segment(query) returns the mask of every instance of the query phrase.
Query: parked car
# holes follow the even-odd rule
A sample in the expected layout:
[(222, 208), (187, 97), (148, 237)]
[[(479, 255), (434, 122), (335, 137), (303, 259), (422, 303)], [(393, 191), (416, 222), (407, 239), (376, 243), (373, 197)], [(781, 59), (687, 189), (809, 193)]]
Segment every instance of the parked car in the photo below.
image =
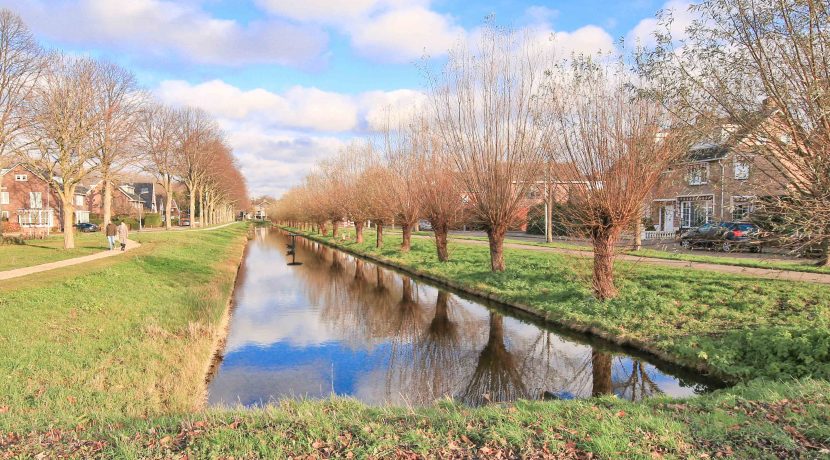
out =
[(98, 225), (91, 223), (79, 223), (74, 226), (80, 231), (86, 233), (97, 232), (101, 229)]
[(419, 220), (418, 227), (420, 231), (429, 231), (433, 230), (431, 223), (429, 220), (421, 219), (423, 220)]
[(191, 224), (190, 218), (184, 217), (179, 220), (181, 226), (190, 226)]
[(744, 248), (756, 252), (762, 252), (762, 241), (760, 229), (754, 224), (743, 222), (722, 222), (705, 224), (699, 227), (690, 229), (681, 235), (680, 240), (681, 247), (692, 250), (697, 247), (712, 248), (728, 252)]

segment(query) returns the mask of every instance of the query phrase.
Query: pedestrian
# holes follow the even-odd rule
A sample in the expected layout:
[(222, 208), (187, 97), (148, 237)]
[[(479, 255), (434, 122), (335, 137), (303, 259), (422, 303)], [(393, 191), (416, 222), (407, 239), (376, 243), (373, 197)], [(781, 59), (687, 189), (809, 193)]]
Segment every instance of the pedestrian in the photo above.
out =
[(121, 251), (125, 251), (129, 231), (129, 227), (123, 220), (118, 227), (118, 238), (121, 244)]
[(108, 243), (109, 250), (113, 250), (115, 246), (115, 242), (118, 231), (117, 226), (113, 222), (109, 222), (105, 227), (105, 231)]

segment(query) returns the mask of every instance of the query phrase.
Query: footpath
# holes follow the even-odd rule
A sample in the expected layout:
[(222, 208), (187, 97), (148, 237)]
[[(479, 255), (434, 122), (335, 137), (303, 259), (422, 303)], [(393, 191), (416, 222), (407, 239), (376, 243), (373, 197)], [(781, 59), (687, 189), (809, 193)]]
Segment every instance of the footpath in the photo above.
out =
[[(0, 271), (0, 281), (12, 279), (61, 268), (83, 264), (97, 260), (116, 256), (137, 248), (142, 244), (128, 239), (125, 251), (121, 251), (120, 249), (108, 250), (85, 256), (21, 268), (4, 271)], [(232, 222), (212, 227), (177, 230), (178, 231), (206, 231), (220, 229), (232, 225), (237, 222)], [(166, 231), (163, 229), (150, 231), (146, 230), (140, 233), (147, 233), (155, 231)]]

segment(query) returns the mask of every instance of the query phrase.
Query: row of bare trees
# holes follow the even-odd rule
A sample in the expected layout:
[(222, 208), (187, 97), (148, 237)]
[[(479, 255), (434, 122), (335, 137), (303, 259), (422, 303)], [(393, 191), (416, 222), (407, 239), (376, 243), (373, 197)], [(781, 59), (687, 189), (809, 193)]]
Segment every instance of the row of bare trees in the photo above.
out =
[(639, 218), (641, 204), (666, 167), (682, 153), (673, 131), (671, 114), (654, 101), (639, 97), (633, 89), (631, 74), (623, 71), (621, 57), (600, 59), (576, 56), (558, 62), (549, 48), (511, 31), (489, 26), (475, 47), (460, 47), (452, 53), (444, 70), (429, 75), (429, 103), (414, 116), (387, 128), (381, 138), (354, 143), (312, 173), (304, 185), (283, 196), (279, 216), (282, 220), (313, 222), (325, 232), (326, 222), (355, 221), (360, 241), (363, 224), (369, 219), (377, 225), (377, 245), (382, 245), (382, 227), (393, 221), (403, 228), (402, 252), (410, 249), (411, 229), (422, 219), (430, 220), (440, 261), (448, 260), (447, 231), (466, 218), (485, 228), (489, 241), (491, 270), (505, 271), (504, 241), (507, 230), (516, 221), (531, 187), (538, 187), (546, 168), (553, 172), (557, 181), (577, 183), (574, 199), (580, 203), (567, 218), (594, 242), (595, 254), (594, 292), (602, 300), (616, 295), (613, 280), (614, 246), (623, 230)]
[(777, 167), (790, 194), (771, 198), (763, 208), (784, 231), (790, 231), (798, 241), (830, 246), (828, 211), (830, 150), (830, 72), (826, 55), (830, 50), (828, 6), (821, 2), (784, 1), (710, 0), (692, 8), (699, 18), (686, 32), (691, 37), (682, 42), (669, 34), (671, 19), (657, 33), (656, 47), (596, 56), (573, 55), (558, 59), (551, 46), (519, 33), (491, 26), (485, 28), (477, 43), (457, 46), (440, 72), (428, 71), (428, 101), (413, 117), (390, 124), (382, 135), (354, 143), (312, 173), (303, 186), (293, 189), (280, 200), (277, 216), (284, 221), (314, 223), (325, 234), (327, 222), (354, 221), (360, 242), (364, 225), (369, 219), (377, 225), (377, 246), (383, 245), (383, 227), (394, 221), (404, 229), (401, 251), (409, 251), (411, 230), (420, 217), (432, 223), (439, 260), (447, 261), (446, 231), (462, 219), (483, 226), (489, 238), (491, 270), (505, 271), (503, 245), (506, 231), (518, 216), (528, 191), (549, 173), (554, 184), (567, 184), (572, 202), (562, 219), (594, 244), (593, 291), (600, 300), (618, 295), (614, 283), (615, 248), (623, 232), (637, 225), (650, 192), (674, 163), (683, 162), (691, 144), (709, 139), (715, 129), (727, 124), (744, 133), (761, 131), (760, 135), (744, 136), (749, 145), (729, 147), (748, 149)]
[(100, 178), (102, 185), (102, 218), (105, 223), (111, 221), (113, 190), (125, 173), (150, 173), (166, 192), (165, 225), (170, 228), (174, 184), (180, 183), (186, 187), (191, 218), (196, 215), (196, 201), (200, 204), (203, 224), (227, 221), (233, 218), (236, 210), (247, 207), (247, 191), (244, 179), (220, 128), (206, 112), (192, 108), (174, 109), (155, 102), (137, 83), (134, 74), (116, 64), (84, 57), (71, 56), (42, 49), (21, 19), (10, 10), (1, 9), (0, 18), (0, 164), (15, 159), (26, 162), (48, 180), (60, 201), (62, 209), (65, 248), (74, 248), (74, 196), (78, 186), (94, 177)]

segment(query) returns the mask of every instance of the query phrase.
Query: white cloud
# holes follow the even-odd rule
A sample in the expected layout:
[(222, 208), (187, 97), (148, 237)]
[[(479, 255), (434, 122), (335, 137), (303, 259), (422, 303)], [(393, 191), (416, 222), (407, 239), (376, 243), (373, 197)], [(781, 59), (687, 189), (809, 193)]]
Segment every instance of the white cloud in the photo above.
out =
[(36, 0), (25, 2), (0, 0), (0, 5), (7, 6), (18, 12), (37, 33), (54, 40), (70, 43), (111, 47), (156, 59), (181, 59), (199, 64), (238, 65), (263, 63), (297, 66), (307, 66), (317, 61), (327, 46), (328, 35), (317, 26), (297, 25), (276, 18), (243, 25), (236, 21), (216, 18), (199, 8), (197, 2), (175, 2), (167, 0), (137, 0), (123, 1), (101, 0), (62, 0), (51, 2)]
[(349, 28), (352, 44), (356, 51), (365, 56), (392, 62), (407, 62), (427, 54), (434, 56), (443, 55), (456, 43), (466, 36), (465, 29), (455, 24), (451, 17), (440, 14), (421, 6), (394, 9), (376, 16), (367, 21), (356, 24)]
[(245, 91), (219, 80), (214, 80), (195, 85), (179, 80), (162, 82), (155, 92), (161, 100), (174, 105), (199, 107), (220, 118), (255, 121), (267, 126), (275, 126), (283, 128), (306, 129), (327, 132), (342, 132), (354, 129), (358, 122), (358, 108), (350, 96), (324, 91), (315, 88), (293, 87), (281, 95), (262, 89), (256, 89)]
[(197, 84), (176, 80), (162, 82), (153, 93), (162, 101), (175, 106), (193, 106), (202, 108), (215, 117), (226, 133), (253, 195), (269, 194), (278, 196), (297, 183), (313, 168), (315, 161), (332, 156), (345, 145), (350, 137), (381, 129), (389, 115), (393, 122), (400, 117), (413, 112), (425, 98), (424, 94), (414, 90), (374, 91), (353, 95), (322, 91), (318, 89), (297, 86), (279, 94), (263, 89), (242, 90), (218, 79)]
[[(662, 10), (666, 10), (671, 12), (673, 20), (670, 25), (669, 29), (674, 39), (683, 39), (686, 35), (686, 30), (692, 23), (694, 19), (694, 14), (690, 10), (691, 2), (688, 0), (671, 0), (663, 5)], [(646, 46), (655, 44), (654, 32), (659, 28), (657, 17), (642, 19), (631, 31), (628, 35), (627, 40), (633, 43), (638, 43)]]

